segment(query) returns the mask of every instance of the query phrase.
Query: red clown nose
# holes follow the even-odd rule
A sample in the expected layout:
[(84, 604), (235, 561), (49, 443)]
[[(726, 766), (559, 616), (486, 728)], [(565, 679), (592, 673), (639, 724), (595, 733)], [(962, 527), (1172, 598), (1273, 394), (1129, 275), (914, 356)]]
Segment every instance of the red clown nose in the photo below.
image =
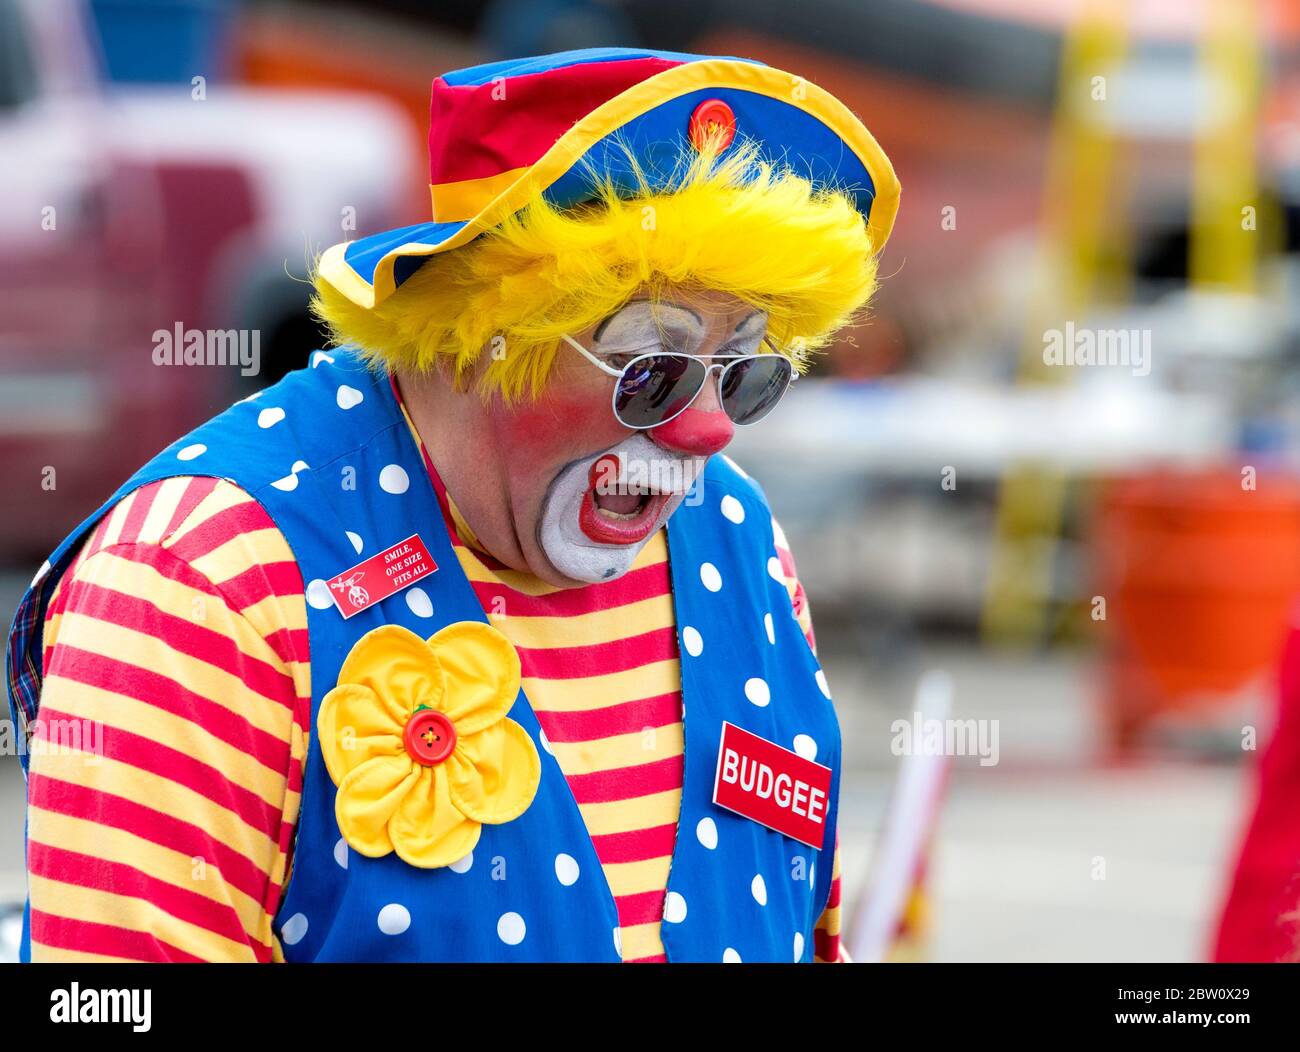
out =
[(650, 438), (662, 447), (678, 453), (695, 456), (707, 456), (719, 452), (729, 444), (735, 432), (735, 425), (722, 409), (710, 410), (689, 408), (672, 419), (648, 431)]

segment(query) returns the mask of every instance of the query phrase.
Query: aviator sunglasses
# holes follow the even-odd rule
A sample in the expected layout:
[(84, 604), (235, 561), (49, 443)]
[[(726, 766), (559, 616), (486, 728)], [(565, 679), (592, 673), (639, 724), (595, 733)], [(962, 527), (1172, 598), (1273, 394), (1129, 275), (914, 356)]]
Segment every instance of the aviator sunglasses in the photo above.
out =
[(727, 357), (725, 362), (708, 362), (703, 358), (677, 351), (654, 351), (636, 355), (620, 369), (608, 365), (566, 333), (562, 338), (603, 372), (617, 379), (612, 399), (614, 416), (625, 426), (634, 430), (649, 429), (670, 421), (686, 410), (701, 393), (713, 369), (719, 370), (718, 387), (720, 402), (728, 417), (738, 425), (752, 424), (766, 416), (786, 392), (795, 376), (790, 359), (778, 352)]

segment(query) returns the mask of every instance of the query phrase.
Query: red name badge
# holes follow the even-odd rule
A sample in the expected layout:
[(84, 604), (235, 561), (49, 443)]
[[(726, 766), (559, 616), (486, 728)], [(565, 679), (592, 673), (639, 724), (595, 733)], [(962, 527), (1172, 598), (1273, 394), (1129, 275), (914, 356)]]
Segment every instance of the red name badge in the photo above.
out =
[(350, 568), (327, 582), (331, 597), (345, 619), (413, 584), (438, 568), (417, 534)]
[(832, 776), (830, 769), (725, 721), (723, 721), (713, 796), (713, 803), (818, 849), (823, 847)]

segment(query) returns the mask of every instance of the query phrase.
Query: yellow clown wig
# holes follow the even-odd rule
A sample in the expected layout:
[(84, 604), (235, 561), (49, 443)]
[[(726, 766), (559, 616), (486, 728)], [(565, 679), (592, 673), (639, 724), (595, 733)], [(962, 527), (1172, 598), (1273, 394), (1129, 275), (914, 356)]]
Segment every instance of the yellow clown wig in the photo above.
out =
[(754, 145), (739, 143), (723, 156), (711, 147), (690, 155), (667, 190), (653, 191), (628, 151), (629, 165), (642, 190), (630, 196), (605, 175), (592, 172), (593, 201), (562, 210), (540, 196), (499, 225), (460, 248), (430, 258), (386, 300), (370, 310), (356, 305), (316, 273), (312, 308), (336, 344), (354, 347), (375, 367), (422, 372), (444, 362), (463, 386), (485, 352), (489, 360), (479, 374), (479, 390), (512, 401), (536, 396), (544, 386), (563, 334), (582, 333), (622, 307), (639, 291), (657, 300), (677, 289), (724, 292), (768, 313), (768, 341), (803, 370), (811, 353), (862, 312), (876, 287), (877, 255), (865, 220), (848, 194), (818, 187), (796, 172), (761, 160)]

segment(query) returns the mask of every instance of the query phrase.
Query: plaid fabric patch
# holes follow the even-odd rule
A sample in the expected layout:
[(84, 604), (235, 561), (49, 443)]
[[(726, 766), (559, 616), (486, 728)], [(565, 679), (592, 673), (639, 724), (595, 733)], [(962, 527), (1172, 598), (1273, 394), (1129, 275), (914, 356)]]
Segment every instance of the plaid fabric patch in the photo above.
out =
[(46, 568), (34, 580), (15, 613), (8, 638), (6, 660), (6, 677), (11, 718), (21, 738), (18, 749), (22, 768), (26, 771), (30, 724), (37, 716), (42, 680), (43, 621), (49, 595), (76, 553), (76, 546), (72, 546), (62, 559), (57, 571)]

